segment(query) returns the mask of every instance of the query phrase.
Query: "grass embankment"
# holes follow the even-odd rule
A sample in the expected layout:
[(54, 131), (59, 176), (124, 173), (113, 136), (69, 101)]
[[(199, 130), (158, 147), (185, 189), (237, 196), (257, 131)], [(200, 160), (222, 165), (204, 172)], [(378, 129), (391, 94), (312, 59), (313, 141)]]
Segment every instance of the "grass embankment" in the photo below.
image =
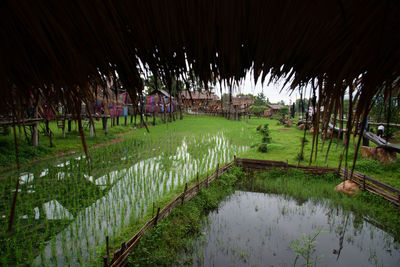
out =
[(267, 172), (260, 172), (252, 174), (245, 174), (238, 168), (234, 168), (222, 175), (220, 180), (212, 183), (209, 189), (204, 189), (190, 201), (177, 208), (165, 219), (147, 233), (140, 242), (138, 246), (130, 256), (129, 261), (131, 266), (168, 266), (175, 263), (182, 264), (191, 264), (191, 262), (179, 262), (179, 256), (182, 251), (188, 251), (192, 250), (193, 239), (198, 237), (206, 222), (205, 218), (209, 211), (218, 207), (219, 203), (236, 189), (248, 191), (283, 194), (289, 198), (293, 198), (300, 204), (309, 200), (317, 202), (324, 202), (333, 207), (340, 207), (346, 210), (354, 212), (360, 218), (359, 222), (365, 219), (388, 232), (397, 238), (400, 237), (400, 227), (398, 223), (400, 216), (399, 210), (384, 200), (374, 195), (364, 192), (360, 192), (355, 196), (351, 197), (334, 191), (333, 187), (340, 181), (334, 174), (322, 175), (324, 176), (306, 174), (298, 170), (283, 171), (278, 169)]
[[(305, 131), (299, 130), (294, 126), (289, 128), (280, 125), (278, 121), (261, 118), (250, 119), (247, 125), (247, 129), (253, 140), (252, 148), (238, 156), (248, 158), (271, 160), (284, 161), (288, 160), (289, 164), (298, 164), (298, 155), (301, 149), (301, 141)], [(384, 165), (377, 161), (362, 158), (360, 151), (357, 156), (356, 170), (382, 182), (400, 189), (400, 160), (394, 163)], [(327, 158), (326, 155), (329, 143), (328, 139), (324, 144), (319, 135), (319, 141), (317, 158), (312, 157), (312, 166), (328, 166), (338, 168), (340, 156), (344, 151), (344, 147), (341, 139), (332, 139), (332, 143)], [(255, 130), (259, 125), (263, 125), (268, 123), (270, 132), (271, 142), (268, 146), (268, 153), (262, 153), (257, 150), (258, 146), (261, 142), (262, 135)], [(304, 148), (304, 160), (299, 163), (302, 165), (309, 165), (313, 136), (307, 132), (306, 137), (307, 141)], [(354, 141), (351, 136), (348, 153), (348, 168), (351, 168), (354, 155), (354, 150), (357, 139)], [(343, 158), (342, 167), (346, 166)]]

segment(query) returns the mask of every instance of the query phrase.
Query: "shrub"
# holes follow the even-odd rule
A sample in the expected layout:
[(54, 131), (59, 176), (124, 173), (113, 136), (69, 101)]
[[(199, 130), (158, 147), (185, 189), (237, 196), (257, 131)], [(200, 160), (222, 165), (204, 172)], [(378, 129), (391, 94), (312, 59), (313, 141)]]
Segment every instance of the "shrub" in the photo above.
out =
[(267, 144), (265, 143), (261, 143), (258, 148), (258, 151), (264, 153), (266, 153), (268, 151)]

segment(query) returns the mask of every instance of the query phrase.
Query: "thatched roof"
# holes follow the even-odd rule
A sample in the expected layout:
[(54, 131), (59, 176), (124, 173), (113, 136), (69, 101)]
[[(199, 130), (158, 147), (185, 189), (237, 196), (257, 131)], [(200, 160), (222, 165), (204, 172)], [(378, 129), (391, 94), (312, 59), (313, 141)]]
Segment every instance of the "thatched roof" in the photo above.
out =
[(189, 91), (183, 91), (179, 93), (181, 99), (185, 99), (202, 100), (219, 100), (219, 98), (217, 95), (210, 93), (203, 93), (196, 91), (189, 93)]
[(245, 105), (249, 106), (254, 104), (254, 98), (251, 96), (242, 96), (240, 97), (233, 97), (232, 100), (232, 104), (236, 106), (241, 105)]
[(284, 105), (276, 104), (268, 104), (267, 106), (272, 110), (280, 110), (283, 106)]
[(254, 69), (254, 76), (263, 80), (269, 72), (273, 80), (283, 76), (293, 88), (312, 81), (321, 102), (327, 102), (328, 110), (336, 110), (342, 105), (341, 98), (347, 89), (358, 95), (357, 116), (361, 115), (365, 117), (374, 94), (383, 87), (389, 93), (396, 78), (400, 76), (400, 0), (379, 0), (375, 1), (353, 0), (341, 1), (335, 0), (315, 1), (293, 0), (232, 0), (210, 1), (167, 0), (97, 1), (16, 1), (2, 1), (0, 12), (1, 29), (0, 34), (0, 96), (4, 103), (0, 108), (1, 113), (12, 111), (18, 115), (18, 107), (24, 107), (32, 97), (36, 103), (39, 95), (50, 103), (61, 100), (79, 111), (78, 103), (91, 98), (90, 87), (110, 79), (118, 77), (134, 101), (144, 88), (138, 67), (142, 66), (167, 81), (167, 88), (171, 88), (171, 77), (187, 77), (186, 72), (194, 73), (202, 82), (223, 80), (230, 82), (244, 78), (249, 69)]
[(189, 65), (202, 80), (210, 80), (214, 78), (240, 80), (252, 66), (256, 77), (261, 74), (263, 79), (270, 70), (274, 77), (288, 76), (293, 85), (300, 85), (314, 78), (324, 78), (330, 87), (353, 81), (362, 75), (364, 86), (374, 90), (385, 81), (391, 81), (400, 75), (400, 36), (398, 32), (400, 21), (400, 1), (340, 1), (334, 0), (315, 2), (274, 0), (268, 1), (227, 0), (223, 1), (193, 1), (179, 0), (157, 1), (117, 1), (56, 1), (49, 5), (46, 1), (8, 1), (2, 4), (0, 20), (2, 25), (0, 49), (1, 53), (0, 78), (2, 96), (11, 96), (13, 86), (18, 93), (25, 94), (34, 88), (41, 88), (46, 91), (52, 91), (49, 87), (54, 87), (54, 93), (66, 97), (59, 91), (62, 87), (80, 97), (89, 82), (102, 80), (116, 70), (124, 85), (134, 92), (140, 91), (143, 87), (137, 70), (138, 58), (152, 70), (162, 75), (172, 75), (171, 72), (184, 72)]
[(170, 97), (170, 94), (164, 90), (162, 89), (155, 89), (153, 90), (147, 94), (150, 95), (161, 95), (166, 97)]

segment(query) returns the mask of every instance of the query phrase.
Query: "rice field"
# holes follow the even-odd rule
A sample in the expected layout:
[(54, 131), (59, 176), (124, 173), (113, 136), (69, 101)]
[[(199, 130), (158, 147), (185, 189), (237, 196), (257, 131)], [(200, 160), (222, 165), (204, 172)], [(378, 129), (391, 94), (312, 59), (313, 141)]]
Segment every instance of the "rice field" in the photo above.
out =
[[(232, 161), (233, 156), (278, 160), (288, 159), (289, 163), (297, 163), (296, 156), (299, 150), (302, 132), (294, 128), (283, 131), (281, 126), (274, 121), (263, 119), (252, 119), (247, 123), (243, 121), (230, 121), (223, 118), (202, 116), (196, 117), (186, 116), (184, 120), (150, 127), (150, 134), (143, 129), (139, 129), (125, 136), (122, 142), (90, 151), (90, 172), (88, 169), (86, 157), (81, 153), (22, 165), (20, 172), (13, 170), (0, 172), (0, 265), (61, 266), (77, 266), (98, 265), (105, 250), (105, 238), (109, 237), (111, 245), (115, 247), (130, 238), (145, 219), (152, 215), (154, 207), (153, 203), (161, 203), (173, 198), (173, 194), (182, 191), (185, 184), (195, 181), (198, 173), (201, 180), (219, 165)], [(269, 123), (273, 142), (268, 146), (268, 153), (260, 153), (256, 151), (261, 137), (256, 131), (257, 125)], [(12, 232), (7, 231), (8, 221), (17, 178), (20, 183)], [(339, 149), (333, 151), (327, 162), (322, 158), (315, 163), (320, 166), (327, 164), (335, 168), (338, 163)], [(396, 166), (381, 167), (382, 177), (392, 177), (395, 182), (397, 175), (390, 170)], [(306, 152), (310, 150), (311, 145), (307, 143)], [(372, 166), (369, 162), (365, 161), (367, 166)], [(379, 169), (375, 167), (371, 172)]]
[[(165, 195), (196, 179), (197, 174), (203, 176), (215, 169), (217, 165), (232, 161), (234, 155), (238, 155), (249, 149), (251, 140), (244, 128), (234, 138), (227, 129), (213, 127), (210, 131), (195, 131), (191, 134), (169, 125), (169, 129), (154, 130), (150, 134), (140, 130), (122, 143), (92, 151), (90, 155), (91, 172), (89, 173), (84, 155), (76, 155), (55, 160), (24, 166), (21, 173), (11, 172), (5, 173), (0, 186), (1, 199), (0, 206), (0, 214), (2, 223), (1, 244), (1, 265), (26, 264), (36, 266), (84, 266), (101, 258), (98, 252), (99, 248), (105, 246), (105, 239), (107, 235), (112, 241), (125, 227), (144, 216), (151, 205)], [(13, 232), (6, 231), (17, 174), (20, 180), (18, 200)]]

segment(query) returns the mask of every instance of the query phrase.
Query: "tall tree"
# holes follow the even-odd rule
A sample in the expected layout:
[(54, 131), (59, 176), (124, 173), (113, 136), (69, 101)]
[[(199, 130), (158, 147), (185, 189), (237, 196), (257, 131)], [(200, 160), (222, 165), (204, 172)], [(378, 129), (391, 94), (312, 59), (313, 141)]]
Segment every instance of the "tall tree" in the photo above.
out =
[(266, 98), (264, 94), (263, 93), (262, 91), (261, 93), (257, 94), (258, 95), (254, 97), (254, 105), (256, 105), (260, 106), (268, 104), (266, 102)]

